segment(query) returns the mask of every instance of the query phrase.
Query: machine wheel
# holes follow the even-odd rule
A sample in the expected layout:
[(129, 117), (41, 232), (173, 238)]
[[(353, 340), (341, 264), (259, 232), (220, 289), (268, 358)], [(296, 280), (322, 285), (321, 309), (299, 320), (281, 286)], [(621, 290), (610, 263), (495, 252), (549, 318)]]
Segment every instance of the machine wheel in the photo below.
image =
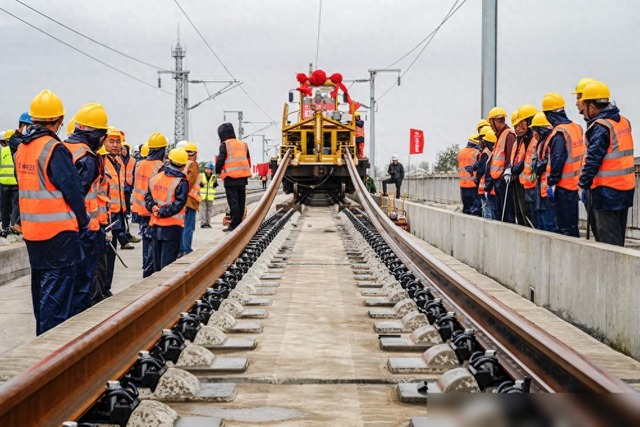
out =
[(340, 188), (340, 199), (341, 201), (345, 199), (346, 195), (346, 183), (342, 182)]
[(297, 183), (293, 183), (294, 204), (295, 202), (296, 204), (299, 200), (300, 196)]

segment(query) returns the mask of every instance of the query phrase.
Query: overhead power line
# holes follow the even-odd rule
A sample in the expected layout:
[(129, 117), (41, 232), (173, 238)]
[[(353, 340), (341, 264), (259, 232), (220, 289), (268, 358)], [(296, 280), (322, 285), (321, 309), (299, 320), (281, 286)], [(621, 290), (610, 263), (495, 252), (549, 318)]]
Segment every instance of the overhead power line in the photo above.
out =
[(16, 2), (49, 20), (78, 35), (113, 52), (132, 60), (152, 68), (159, 70), (165, 70), (164, 68), (150, 63), (135, 57), (113, 48), (78, 31), (58, 21), (42, 12), (27, 4), (19, 0), (15, 0)]
[(111, 69), (136, 81), (152, 88), (155, 90), (159, 90), (170, 95), (175, 95), (172, 93), (158, 88), (154, 85), (146, 82), (99, 59), (87, 53), (64, 41), (56, 37), (32, 24), (6, 10), (0, 7), (0, 11), (1, 11), (32, 28), (81, 54)]
[[(174, 1), (182, 13), (208, 48), (214, 56), (226, 71), (229, 75), (229, 76), (235, 80), (237, 80), (235, 76), (231, 72), (214, 50), (202, 34), (186, 12), (177, 0)], [(259, 110), (273, 122), (275, 121), (255, 100), (246, 90), (242, 85), (240, 88), (245, 94)]]

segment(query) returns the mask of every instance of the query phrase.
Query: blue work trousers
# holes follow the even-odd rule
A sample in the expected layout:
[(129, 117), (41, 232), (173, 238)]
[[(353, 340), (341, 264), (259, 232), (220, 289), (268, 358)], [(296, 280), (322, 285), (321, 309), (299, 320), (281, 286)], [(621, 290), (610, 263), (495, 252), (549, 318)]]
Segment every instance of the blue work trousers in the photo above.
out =
[(534, 228), (539, 229), (538, 220), (538, 212), (535, 207), (537, 207), (536, 206), (535, 202), (528, 202), (530, 207), (531, 219)]
[(176, 260), (178, 256), (181, 242), (178, 240), (160, 240), (156, 238), (153, 238), (153, 263), (155, 272), (163, 270), (162, 269)]
[(193, 251), (192, 246), (193, 236), (195, 228), (196, 222), (196, 210), (186, 207), (184, 227), (181, 240), (181, 245), (179, 253), (185, 255), (189, 254)]
[[(486, 219), (493, 219), (493, 207), (491, 206), (495, 205), (495, 195), (482, 195), (481, 198), (482, 206), (481, 204), (482, 213), (482, 217)], [(490, 201), (493, 200), (493, 203)]]
[(543, 210), (537, 210), (537, 217), (538, 227), (540, 230), (552, 232), (557, 232), (557, 227), (554, 209), (547, 209)]
[(569, 190), (556, 186), (554, 194), (555, 196), (555, 212), (557, 223), (557, 232), (564, 235), (576, 237), (579, 237), (578, 221), (579, 219), (579, 199), (577, 190)]
[(497, 211), (498, 215), (495, 219), (499, 221), (504, 220), (504, 222), (515, 223), (515, 207), (513, 189), (511, 185), (507, 185), (506, 181), (503, 178), (494, 180), (494, 188), (496, 193), (497, 203)]
[(33, 308), (36, 321), (36, 334), (40, 335), (52, 328), (63, 322), (72, 316), (72, 303), (74, 288), (74, 283), (76, 276), (76, 264), (68, 267), (49, 269), (31, 269), (31, 287)]

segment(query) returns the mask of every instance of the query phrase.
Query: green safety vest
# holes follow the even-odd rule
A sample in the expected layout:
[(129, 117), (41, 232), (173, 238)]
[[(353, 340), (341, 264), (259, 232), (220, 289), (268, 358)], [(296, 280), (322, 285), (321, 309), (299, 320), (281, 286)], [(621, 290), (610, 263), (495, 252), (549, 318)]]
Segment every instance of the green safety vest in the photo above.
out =
[(216, 191), (214, 187), (214, 184), (216, 181), (215, 175), (212, 174), (211, 180), (207, 181), (206, 173), (202, 172), (200, 178), (201, 183), (200, 194), (203, 201), (213, 201), (215, 198)]
[(0, 162), (0, 184), (5, 185), (17, 185), (17, 180), (15, 174), (15, 169), (14, 162), (13, 158), (11, 154), (10, 147), (7, 145), (5, 148), (4, 146), (0, 152), (1, 159)]

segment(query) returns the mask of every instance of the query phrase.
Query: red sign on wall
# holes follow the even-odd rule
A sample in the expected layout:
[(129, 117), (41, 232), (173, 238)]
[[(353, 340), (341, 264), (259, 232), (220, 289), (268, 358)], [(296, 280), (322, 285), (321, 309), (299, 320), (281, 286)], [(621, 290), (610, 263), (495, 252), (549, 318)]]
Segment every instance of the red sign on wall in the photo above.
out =
[(422, 154), (424, 147), (424, 134), (422, 130), (410, 129), (410, 154)]

